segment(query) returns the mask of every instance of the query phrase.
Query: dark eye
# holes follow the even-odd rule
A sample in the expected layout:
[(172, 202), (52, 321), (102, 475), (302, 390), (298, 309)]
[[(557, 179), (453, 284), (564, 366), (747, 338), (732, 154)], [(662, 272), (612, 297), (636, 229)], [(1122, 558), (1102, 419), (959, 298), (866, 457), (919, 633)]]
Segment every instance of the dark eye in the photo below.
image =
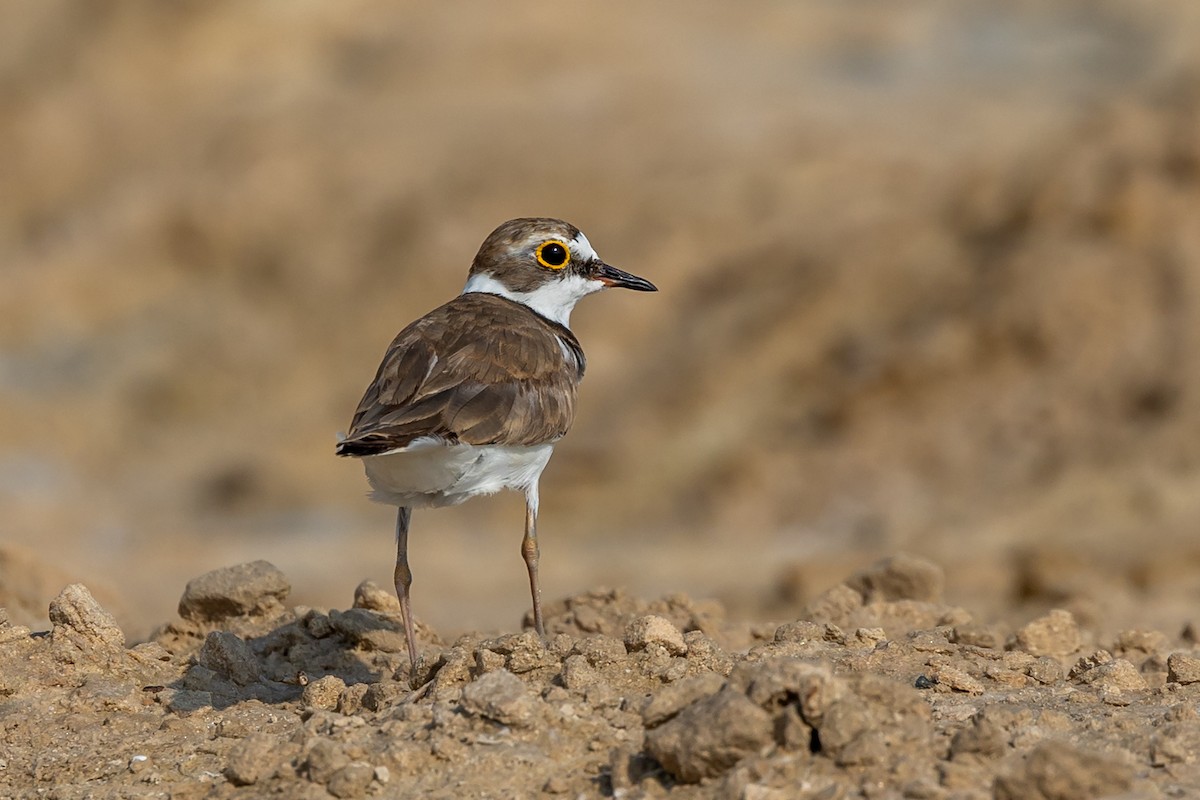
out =
[(570, 254), (565, 244), (556, 240), (551, 240), (541, 244), (537, 249), (536, 256), (539, 263), (552, 269), (561, 269), (569, 262)]

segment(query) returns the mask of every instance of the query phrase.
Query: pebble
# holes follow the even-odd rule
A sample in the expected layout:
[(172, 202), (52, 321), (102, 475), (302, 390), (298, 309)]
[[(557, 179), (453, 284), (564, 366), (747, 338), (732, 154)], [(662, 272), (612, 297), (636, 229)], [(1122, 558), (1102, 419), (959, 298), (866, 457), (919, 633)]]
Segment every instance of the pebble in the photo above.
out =
[(1081, 636), (1079, 628), (1072, 614), (1062, 609), (1054, 609), (1044, 616), (1030, 622), (1016, 632), (1015, 643), (1017, 648), (1035, 656), (1053, 656), (1060, 657), (1070, 655), (1081, 647)]
[(350, 758), (346, 754), (342, 745), (330, 739), (321, 739), (315, 741), (309, 750), (303, 766), (309, 778), (313, 783), (326, 784), (331, 780), (335, 774), (350, 762)]
[(214, 631), (209, 633), (197, 657), (198, 663), (203, 666), (241, 686), (245, 686), (258, 680), (261, 675), (260, 665), (249, 645), (235, 634), (225, 631)]
[(223, 773), (230, 782), (238, 786), (251, 785), (271, 776), (275, 770), (275, 765), (270, 756), (279, 746), (275, 738), (266, 734), (254, 734), (240, 742), (232, 749)]
[(993, 786), (993, 797), (997, 800), (1083, 800), (1120, 794), (1130, 788), (1134, 775), (1133, 767), (1109, 755), (1082, 750), (1064, 742), (1050, 740), (1037, 745), (1029, 756), (1011, 772), (997, 777)]
[(721, 774), (743, 758), (757, 753), (773, 741), (774, 722), (771, 715), (740, 692), (729, 687), (687, 707), (667, 722), (647, 732), (645, 749), (675, 778), (685, 783), (695, 783)]
[(347, 687), (345, 683), (340, 677), (333, 675), (327, 675), (306, 685), (303, 690), (301, 699), (304, 707), (326, 710), (334, 710), (338, 708), (339, 700)]
[(876, 563), (871, 567), (850, 577), (844, 584), (860, 593), (865, 602), (909, 600), (937, 603), (941, 601), (944, 583), (944, 571), (932, 562), (907, 554), (901, 553)]
[(125, 636), (112, 615), (102, 608), (87, 588), (81, 584), (71, 584), (65, 588), (49, 604), (49, 618), (53, 625), (52, 640), (56, 643), (69, 643), (85, 651), (97, 649), (123, 649), (125, 645)]
[(687, 648), (681, 630), (667, 619), (656, 615), (647, 615), (636, 618), (627, 625), (624, 634), (624, 642), (629, 652), (644, 650), (651, 645), (660, 645), (672, 655), (680, 656), (686, 654)]
[(985, 690), (983, 683), (962, 669), (948, 665), (938, 665), (931, 668), (929, 675), (937, 684), (953, 691), (962, 692), (970, 694), (982, 694)]
[(375, 771), (373, 766), (365, 762), (357, 761), (348, 764), (335, 772), (329, 780), (326, 786), (328, 792), (339, 799), (355, 798), (363, 796), (374, 779)]
[(1186, 685), (1200, 682), (1200, 658), (1186, 653), (1177, 652), (1169, 655), (1167, 660), (1168, 676), (1168, 682)]
[(509, 671), (501, 669), (486, 674), (464, 687), (462, 694), (462, 707), (468, 713), (515, 727), (527, 727), (533, 724), (540, 700), (532, 694), (523, 682)]
[(391, 620), (374, 611), (363, 608), (353, 608), (343, 612), (331, 611), (329, 617), (332, 628), (343, 636), (351, 643), (364, 649), (390, 653), (406, 651), (407, 645), (398, 620)]
[(180, 600), (178, 611), (182, 618), (199, 622), (215, 622), (239, 616), (273, 614), (283, 610), (282, 602), (290, 592), (291, 586), (285, 575), (278, 568), (266, 561), (261, 560), (211, 571), (189, 581)]
[(355, 588), (353, 607), (385, 613), (400, 613), (400, 606), (398, 598), (393, 591), (383, 589), (371, 580), (365, 580)]

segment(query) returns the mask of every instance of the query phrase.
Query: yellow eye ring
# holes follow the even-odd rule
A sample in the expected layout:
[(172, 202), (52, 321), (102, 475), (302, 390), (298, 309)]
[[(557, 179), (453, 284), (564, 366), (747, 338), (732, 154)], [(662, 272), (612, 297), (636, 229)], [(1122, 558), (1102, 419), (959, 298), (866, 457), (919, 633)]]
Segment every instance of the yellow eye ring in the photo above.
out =
[(559, 240), (548, 240), (539, 245), (535, 252), (535, 256), (539, 264), (550, 269), (557, 270), (562, 269), (570, 263), (570, 249), (565, 243)]

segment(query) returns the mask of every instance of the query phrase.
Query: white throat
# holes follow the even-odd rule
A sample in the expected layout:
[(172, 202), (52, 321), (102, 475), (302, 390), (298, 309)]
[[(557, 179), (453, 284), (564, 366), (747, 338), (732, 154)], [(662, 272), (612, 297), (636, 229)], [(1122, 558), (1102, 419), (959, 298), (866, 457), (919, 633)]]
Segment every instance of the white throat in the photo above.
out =
[(474, 292), (495, 294), (522, 304), (544, 317), (568, 327), (570, 314), (576, 303), (585, 296), (606, 287), (601, 281), (587, 279), (577, 275), (568, 275), (561, 278), (552, 278), (531, 292), (522, 292), (511, 290), (493, 276), (485, 273), (478, 273), (470, 276), (463, 290), (463, 294)]

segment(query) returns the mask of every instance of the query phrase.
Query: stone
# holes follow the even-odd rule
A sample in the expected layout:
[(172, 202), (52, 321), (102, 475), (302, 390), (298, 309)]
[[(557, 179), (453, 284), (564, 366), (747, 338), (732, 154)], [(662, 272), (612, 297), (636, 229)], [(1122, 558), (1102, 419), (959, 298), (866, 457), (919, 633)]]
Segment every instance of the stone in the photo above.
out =
[(1064, 742), (1051, 740), (1043, 742), (1035, 747), (1023, 764), (1010, 773), (997, 777), (993, 786), (994, 800), (1083, 800), (1120, 794), (1131, 787), (1134, 775), (1134, 767), (1109, 755), (1082, 750)]
[(860, 593), (866, 603), (885, 601), (912, 600), (933, 603), (941, 602), (944, 583), (944, 572), (940, 567), (929, 561), (908, 554), (900, 553), (889, 558), (882, 560), (871, 567), (850, 577), (844, 584)]
[(467, 713), (515, 727), (529, 727), (535, 720), (539, 701), (528, 689), (522, 681), (509, 671), (501, 669), (486, 674), (464, 687), (462, 694), (462, 706)]
[(225, 631), (212, 631), (207, 637), (197, 656), (198, 663), (203, 666), (241, 686), (245, 686), (258, 680), (261, 674), (259, 662), (248, 644), (236, 635)]
[(275, 764), (270, 755), (278, 749), (279, 744), (275, 737), (265, 734), (253, 734), (236, 745), (232, 750), (223, 773), (230, 782), (238, 786), (251, 785), (274, 774)]
[(343, 693), (347, 688), (345, 683), (339, 676), (328, 675), (309, 683), (304, 687), (301, 698), (304, 707), (325, 710), (336, 710)]
[(391, 614), (399, 614), (401, 609), (398, 599), (393, 590), (387, 590), (380, 587), (372, 581), (366, 579), (355, 588), (353, 607)]
[(721, 689), (726, 681), (720, 675), (709, 673), (701, 673), (668, 686), (649, 696), (642, 708), (642, 714), (644, 725), (651, 728), (661, 724), (677, 714), (684, 708), (701, 698), (713, 695)]
[(310, 748), (304, 763), (304, 768), (310, 780), (316, 783), (326, 785), (337, 772), (350, 763), (350, 759), (346, 754), (342, 745), (330, 739), (318, 739)]
[(1015, 633), (1015, 644), (1018, 649), (1036, 656), (1062, 657), (1072, 654), (1081, 647), (1081, 636), (1079, 628), (1072, 614), (1062, 609), (1054, 609), (1044, 616), (1029, 622)]
[(102, 608), (85, 586), (81, 584), (71, 584), (62, 590), (49, 604), (49, 618), (53, 625), (51, 637), (55, 644), (70, 644), (85, 652), (95, 650), (119, 650), (125, 647), (125, 636), (112, 615)]
[(344, 612), (330, 611), (329, 619), (333, 629), (344, 637), (348, 642), (364, 649), (392, 653), (405, 652), (407, 646), (400, 619), (390, 619), (376, 612), (363, 608), (353, 608)]
[(626, 626), (624, 640), (627, 649), (631, 652), (644, 650), (651, 645), (659, 645), (672, 655), (681, 656), (686, 654), (687, 648), (681, 630), (667, 619), (656, 615), (645, 615), (635, 619)]
[(728, 688), (688, 706), (675, 717), (646, 733), (646, 749), (674, 778), (685, 783), (696, 783), (703, 779), (718, 776), (745, 757), (756, 754), (773, 742), (774, 721), (771, 715), (740, 692)]
[(282, 602), (290, 592), (290, 584), (286, 577), (278, 568), (266, 561), (260, 560), (211, 571), (189, 581), (180, 600), (178, 612), (182, 618), (194, 621), (210, 623), (241, 616), (264, 616), (277, 614), (283, 610)]
[(1186, 653), (1178, 652), (1169, 655), (1167, 660), (1168, 674), (1168, 681), (1184, 685), (1200, 682), (1200, 658)]
[(335, 772), (328, 781), (326, 787), (327, 791), (334, 796), (341, 799), (356, 798), (365, 795), (375, 776), (375, 769), (366, 762), (356, 761), (348, 764)]

